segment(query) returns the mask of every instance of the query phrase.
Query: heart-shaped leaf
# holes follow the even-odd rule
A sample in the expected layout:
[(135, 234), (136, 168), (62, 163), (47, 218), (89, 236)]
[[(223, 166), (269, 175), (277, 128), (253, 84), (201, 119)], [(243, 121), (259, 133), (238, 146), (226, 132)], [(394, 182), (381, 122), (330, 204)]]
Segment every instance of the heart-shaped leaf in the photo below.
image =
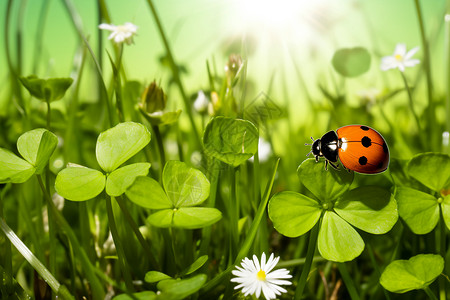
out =
[(203, 286), (206, 281), (207, 277), (205, 274), (200, 274), (187, 279), (171, 279), (160, 281), (157, 285), (158, 290), (161, 292), (158, 296), (162, 299), (169, 300), (179, 300), (184, 299), (190, 295), (196, 292)]
[(184, 162), (176, 161), (168, 161), (165, 166), (163, 172), (163, 185), (167, 195), (175, 208), (190, 206), (194, 206), (199, 204), (206, 200), (209, 195), (210, 185), (206, 177), (201, 171), (187, 166)]
[(91, 199), (97, 196), (105, 188), (105, 175), (100, 172), (100, 171), (84, 167), (69, 167), (60, 171), (57, 176), (55, 182), (55, 188), (58, 194), (66, 199), (74, 201), (83, 201)]
[(108, 195), (116, 197), (122, 195), (126, 190), (134, 181), (138, 176), (145, 176), (149, 173), (150, 163), (136, 163), (134, 164), (128, 165), (117, 169), (110, 173), (106, 181), (106, 191)]
[(202, 256), (201, 256), (184, 271), (182, 272), (184, 275), (188, 275), (194, 272), (200, 268), (206, 263), (208, 259), (208, 255), (204, 255)]
[(368, 71), (370, 67), (371, 59), (369, 52), (365, 48), (359, 47), (353, 48), (345, 48), (337, 50), (334, 55), (332, 59), (332, 64), (334, 68), (337, 72), (343, 76), (348, 77), (356, 77), (363, 74)]
[(10, 151), (2, 148), (0, 148), (0, 183), (22, 183), (27, 181), (35, 172), (35, 167), (25, 160), (19, 157)]
[(144, 280), (149, 283), (155, 283), (161, 281), (161, 280), (172, 279), (170, 276), (160, 272), (156, 271), (150, 271), (146, 273), (145, 276)]
[(36, 173), (41, 174), (46, 166), (58, 143), (57, 136), (45, 129), (39, 128), (27, 132), (23, 134), (18, 138), (17, 143), (17, 147), (19, 152), (25, 160), (36, 167)]
[(65, 94), (67, 90), (73, 82), (73, 78), (58, 78), (42, 79), (38, 78), (34, 75), (31, 75), (27, 77), (21, 77), (20, 80), (24, 86), (30, 93), (30, 94), (38, 99), (43, 100), (48, 102), (52, 102), (61, 99)]
[(397, 221), (398, 217), (397, 204), (393, 196), (388, 190), (374, 186), (363, 186), (352, 190), (347, 193), (339, 200), (335, 204), (334, 209), (339, 216), (354, 226), (367, 232), (374, 234), (383, 234), (391, 230)]
[(362, 252), (364, 248), (364, 243), (361, 237), (355, 229), (333, 211), (326, 211), (322, 219), (321, 227), (320, 227), (318, 239), (318, 248), (320, 253), (325, 259), (338, 262), (350, 261), (359, 256)]
[(246, 161), (256, 153), (258, 144), (258, 132), (255, 126), (250, 122), (246, 120), (236, 119), (220, 116), (212, 119), (208, 124), (205, 130), (203, 140), (206, 154), (210, 155), (224, 162), (233, 166), (237, 166)]
[(268, 210), (269, 216), (273, 223), (276, 230), (282, 234), (289, 237), (297, 237), (306, 233), (316, 224), (320, 217), (322, 210), (322, 208), (317, 201), (298, 193), (289, 191), (286, 191), (275, 194), (271, 199), (269, 203)]
[(163, 228), (167, 228), (172, 226), (173, 222), (174, 212), (177, 209), (164, 209), (151, 214), (147, 219), (147, 221), (153, 226)]
[(396, 197), (398, 204), (398, 210), (400, 216), (415, 234), (425, 234), (431, 232), (436, 226), (439, 219), (439, 205), (437, 199), (431, 195), (412, 188), (404, 187), (398, 187), (396, 193)]
[(299, 177), (303, 185), (317, 197), (323, 203), (334, 201), (341, 195), (347, 191), (353, 180), (354, 173), (343, 170), (335, 170), (332, 168), (324, 169), (323, 163), (318, 163), (313, 159), (305, 159), (299, 167), (297, 171)]
[(408, 260), (398, 260), (394, 261), (387, 266), (380, 277), (380, 283), (386, 290), (397, 293), (404, 293), (412, 290), (423, 289), (430, 285), (442, 272), (444, 268), (444, 260), (440, 255), (430, 254), (421, 254), (411, 258)]
[(97, 139), (96, 152), (97, 161), (103, 170), (108, 173), (112, 172), (122, 164), (141, 150), (149, 143), (151, 137), (150, 133), (144, 125), (132, 122), (124, 122), (126, 123), (121, 123), (101, 133)]
[(407, 171), (409, 175), (413, 177), (426, 186), (434, 191), (438, 192), (442, 189), (448, 187), (450, 183), (450, 156), (446, 154), (438, 153), (422, 153), (413, 157), (409, 163), (407, 167)]
[(182, 207), (174, 211), (173, 218), (173, 226), (188, 229), (196, 229), (205, 227), (211, 225), (215, 223), (221, 219), (222, 215), (220, 211), (214, 208), (204, 207)]
[(125, 194), (131, 201), (140, 206), (151, 209), (162, 209), (173, 208), (171, 201), (170, 201), (162, 188), (158, 182), (151, 178), (142, 176), (138, 176), (135, 180), (133, 184), (126, 190)]

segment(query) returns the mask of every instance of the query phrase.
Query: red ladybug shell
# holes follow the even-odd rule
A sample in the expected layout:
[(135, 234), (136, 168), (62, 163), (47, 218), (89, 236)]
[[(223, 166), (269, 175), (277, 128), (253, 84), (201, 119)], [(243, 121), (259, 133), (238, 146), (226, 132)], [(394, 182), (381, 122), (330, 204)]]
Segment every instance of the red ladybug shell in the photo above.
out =
[(347, 125), (336, 130), (339, 141), (338, 152), (339, 159), (344, 166), (346, 168), (360, 173), (373, 174), (382, 172), (386, 170), (389, 164), (389, 151), (386, 143), (383, 137), (375, 130), (367, 126), (361, 125)]

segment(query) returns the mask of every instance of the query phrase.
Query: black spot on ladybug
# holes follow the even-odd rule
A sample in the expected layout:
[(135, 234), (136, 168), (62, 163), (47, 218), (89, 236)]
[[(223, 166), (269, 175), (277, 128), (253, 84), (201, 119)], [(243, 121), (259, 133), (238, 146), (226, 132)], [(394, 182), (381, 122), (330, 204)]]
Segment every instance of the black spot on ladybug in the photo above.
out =
[(383, 152), (386, 153), (388, 153), (388, 148), (386, 143), (383, 143), (382, 148), (383, 148)]
[(365, 131), (369, 131), (370, 128), (366, 126), (362, 125), (364, 126), (360, 126), (361, 130)]
[(362, 145), (367, 148), (371, 146), (372, 142), (371, 144), (371, 139), (369, 137), (365, 136), (361, 139), (361, 141)]
[(379, 163), (377, 167), (377, 169), (382, 169), (383, 167), (383, 161)]
[(365, 156), (361, 156), (358, 161), (360, 165), (366, 165), (368, 161), (366, 157)]

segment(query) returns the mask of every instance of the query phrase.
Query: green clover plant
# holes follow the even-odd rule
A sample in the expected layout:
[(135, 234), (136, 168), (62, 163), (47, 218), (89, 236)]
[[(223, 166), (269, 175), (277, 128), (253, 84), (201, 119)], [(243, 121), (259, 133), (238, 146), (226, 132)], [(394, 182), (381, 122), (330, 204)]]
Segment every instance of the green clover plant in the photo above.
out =
[(205, 207), (196, 207), (208, 198), (210, 190), (210, 184), (204, 174), (198, 170), (187, 166), (184, 162), (176, 161), (168, 161), (164, 168), (162, 176), (163, 189), (160, 184), (153, 179), (148, 177), (142, 176), (137, 177), (133, 184), (126, 190), (125, 195), (133, 202), (140, 206), (158, 211), (149, 216), (147, 220), (151, 225), (164, 228), (171, 227), (177, 227), (189, 229), (201, 228), (212, 224), (221, 219), (221, 212), (215, 208)]
[(306, 159), (298, 169), (298, 174), (301, 181), (305, 186), (316, 198), (314, 199), (298, 193), (289, 191), (281, 192), (273, 196), (269, 203), (269, 217), (273, 221), (275, 229), (285, 236), (292, 237), (298, 237), (309, 231), (320, 221), (320, 226), (318, 237), (318, 250), (325, 259), (338, 262), (350, 261), (360, 255), (364, 248), (364, 242), (354, 227), (373, 234), (384, 234), (392, 228), (398, 219), (397, 206), (395, 199), (388, 190), (374, 186), (363, 186), (348, 190), (353, 180), (353, 173), (331, 169), (325, 171), (322, 164), (317, 163), (312, 159)]
[(252, 123), (246, 120), (232, 118), (219, 116), (212, 119), (208, 124), (205, 130), (203, 140), (205, 148), (205, 153), (225, 163), (235, 167), (238, 166), (253, 156), (257, 152), (258, 142), (258, 131)]
[(27, 181), (33, 174), (42, 174), (43, 171), (55, 149), (58, 143), (57, 137), (51, 132), (43, 128), (39, 128), (26, 132), (19, 137), (17, 141), (17, 149), (19, 153), (23, 158), (21, 158), (12, 152), (6, 149), (0, 148), (0, 183), (22, 183)]
[(103, 132), (98, 136), (96, 147), (96, 156), (99, 164), (105, 174), (97, 170), (73, 164), (59, 172), (56, 178), (55, 187), (58, 193), (63, 197), (69, 200), (76, 201), (84, 201), (95, 197), (101, 193), (105, 188), (108, 195), (116, 197), (122, 195), (125, 191), (134, 181), (137, 176), (146, 176), (150, 167), (150, 163), (136, 163), (121, 167), (120, 166), (146, 146), (149, 142), (151, 137), (150, 132), (141, 124), (130, 122), (125, 122)]
[(436, 226), (439, 220), (441, 210), (443, 219), (448, 229), (450, 229), (450, 196), (445, 192), (450, 186), (450, 156), (445, 154), (437, 153), (423, 153), (417, 155), (410, 160), (407, 166), (406, 171), (407, 175), (416, 180), (422, 185), (427, 188), (427, 192), (414, 188), (403, 186), (397, 187), (396, 196), (398, 203), (399, 214), (414, 234), (426, 234), (432, 231)]
[(380, 284), (388, 291), (396, 293), (404, 293), (413, 290), (423, 289), (430, 297), (430, 299), (436, 299), (429, 288), (429, 285), (444, 271), (444, 260), (440, 255), (430, 254), (421, 254), (411, 258), (408, 260), (395, 260), (388, 265), (383, 272), (380, 279)]
[(369, 52), (365, 48), (361, 47), (357, 47), (353, 48), (343, 48), (336, 51), (333, 56), (332, 60), (332, 64), (335, 70), (341, 75), (345, 77), (356, 77), (361, 75), (365, 73), (369, 70), (371, 62), (371, 58)]

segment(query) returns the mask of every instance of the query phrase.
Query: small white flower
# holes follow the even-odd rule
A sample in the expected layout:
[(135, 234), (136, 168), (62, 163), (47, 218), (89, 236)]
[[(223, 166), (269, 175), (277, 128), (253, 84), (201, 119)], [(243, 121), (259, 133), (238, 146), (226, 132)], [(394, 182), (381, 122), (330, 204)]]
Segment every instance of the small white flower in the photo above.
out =
[(201, 113), (205, 112), (208, 108), (209, 102), (206, 96), (202, 90), (201, 89), (198, 93), (196, 100), (195, 100), (193, 105), (195, 110), (200, 113)]
[(382, 58), (381, 67), (380, 65), (381, 70), (385, 71), (391, 69), (397, 68), (403, 73), (406, 67), (412, 67), (421, 62), (417, 59), (412, 59), (412, 56), (418, 51), (419, 47), (416, 47), (406, 52), (406, 44), (397, 44), (393, 56), (386, 56)]
[(292, 278), (287, 269), (278, 269), (272, 272), (271, 272), (278, 262), (281, 257), (274, 258), (273, 252), (266, 264), (266, 257), (265, 253), (262, 253), (261, 260), (261, 265), (256, 255), (253, 255), (253, 260), (246, 258), (241, 261), (242, 268), (236, 265), (237, 270), (233, 270), (232, 274), (237, 276), (230, 281), (240, 283), (234, 288), (237, 289), (241, 288), (244, 295), (254, 294), (258, 299), (262, 292), (267, 300), (274, 299), (279, 295), (288, 291), (278, 285), (292, 285), (290, 281), (284, 279)]
[(135, 25), (129, 22), (127, 22), (123, 25), (118, 25), (118, 26), (110, 24), (106, 24), (104, 23), (99, 25), (99, 29), (111, 31), (111, 33), (108, 38), (109, 40), (113, 39), (116, 44), (119, 44), (125, 42), (129, 45), (133, 43), (133, 36), (137, 34), (136, 33), (138, 26)]

